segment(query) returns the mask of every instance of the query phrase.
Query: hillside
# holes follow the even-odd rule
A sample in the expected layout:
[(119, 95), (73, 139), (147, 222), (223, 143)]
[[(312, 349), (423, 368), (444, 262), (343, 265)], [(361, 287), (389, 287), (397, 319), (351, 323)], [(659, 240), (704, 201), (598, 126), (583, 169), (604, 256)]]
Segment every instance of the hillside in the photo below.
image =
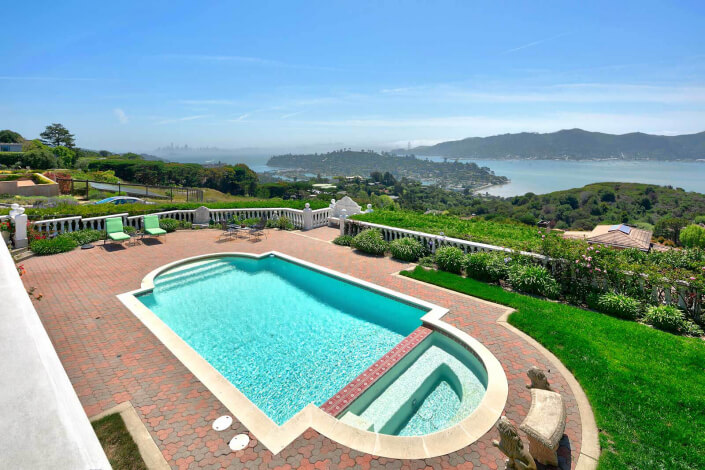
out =
[(664, 219), (681, 218), (691, 221), (700, 215), (705, 215), (705, 195), (664, 186), (658, 186), (634, 183), (597, 183), (578, 188), (541, 195), (527, 195), (491, 201), (479, 202), (477, 206), (471, 205), (463, 210), (478, 210), (485, 213), (506, 216), (515, 220), (531, 221), (541, 219), (553, 222), (558, 228), (591, 229), (599, 223), (628, 223), (650, 229)]
[(432, 162), (411, 157), (397, 157), (386, 154), (380, 154), (370, 151), (358, 151), (343, 150), (323, 154), (287, 155), (272, 156), (266, 165), (274, 167), (302, 170), (306, 172), (320, 174), (328, 176), (357, 176), (366, 177), (373, 172), (388, 172), (400, 179), (405, 177), (414, 180), (437, 185), (447, 188), (476, 188), (491, 184), (501, 184), (508, 181), (507, 177), (495, 175), (489, 168), (482, 168), (471, 162), (466, 163), (458, 162)]
[(392, 152), (396, 154), (413, 154), (419, 156), (437, 156), (491, 159), (572, 159), (577, 160), (615, 158), (663, 160), (693, 160), (705, 158), (705, 132), (689, 135), (665, 136), (636, 133), (617, 135), (574, 129), (545, 134), (531, 133), (507, 134), (488, 137), (474, 137), (456, 141), (449, 141), (430, 146), (415, 147), (409, 150), (401, 149)]
[[(598, 224), (626, 223), (653, 230), (669, 219), (677, 218), (692, 221), (705, 222), (705, 193), (687, 192), (680, 188), (636, 183), (624, 183), (612, 182), (591, 184), (581, 187), (538, 195), (532, 193), (506, 198), (477, 196), (470, 192), (450, 191), (434, 186), (427, 186), (409, 180), (401, 182), (381, 183), (371, 187), (365, 182), (349, 181), (337, 186), (360, 203), (371, 203), (377, 208), (392, 207), (406, 211), (444, 213), (458, 216), (500, 220), (506, 219), (534, 225), (540, 220), (550, 221), (551, 225), (561, 229), (591, 229)], [(392, 203), (386, 195), (397, 196)]]

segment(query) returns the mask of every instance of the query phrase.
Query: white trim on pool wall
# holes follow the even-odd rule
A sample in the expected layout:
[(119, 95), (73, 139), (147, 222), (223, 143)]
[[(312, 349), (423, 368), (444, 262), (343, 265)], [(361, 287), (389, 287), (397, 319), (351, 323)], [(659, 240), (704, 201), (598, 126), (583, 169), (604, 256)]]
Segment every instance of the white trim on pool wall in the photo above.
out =
[[(157, 268), (143, 278), (140, 289), (117, 295), (120, 301), (199, 379), (258, 440), (274, 454), (278, 453), (310, 427), (334, 441), (358, 451), (389, 458), (420, 459), (448, 454), (472, 444), (492, 428), (502, 414), (508, 395), (508, 382), (502, 366), (494, 355), (476, 339), (442, 320), (448, 309), (275, 251), (258, 254), (234, 252), (202, 255), (179, 260)], [(475, 355), (487, 370), (487, 390), (478, 407), (462, 421), (446, 429), (422, 436), (395, 436), (362, 430), (343, 423), (311, 402), (280, 426), (272, 420), (139, 300), (136, 296), (153, 290), (156, 276), (179, 266), (201, 260), (230, 256), (247, 257), (257, 259), (274, 256), (421, 308), (427, 312), (421, 319), (424, 324), (449, 336)]]

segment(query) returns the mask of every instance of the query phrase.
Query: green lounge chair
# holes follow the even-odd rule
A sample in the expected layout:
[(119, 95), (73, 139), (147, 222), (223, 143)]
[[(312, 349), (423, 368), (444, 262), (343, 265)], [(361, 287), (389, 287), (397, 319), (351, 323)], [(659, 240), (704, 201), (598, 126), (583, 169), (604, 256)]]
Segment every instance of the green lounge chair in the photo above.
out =
[(143, 219), (144, 234), (155, 236), (163, 235), (167, 233), (165, 230), (159, 227), (159, 218), (155, 215), (146, 215)]
[(131, 237), (127, 234), (123, 230), (122, 218), (107, 218), (106, 221), (106, 233), (107, 235), (104, 244), (106, 243), (108, 238), (114, 241), (122, 242), (129, 239)]

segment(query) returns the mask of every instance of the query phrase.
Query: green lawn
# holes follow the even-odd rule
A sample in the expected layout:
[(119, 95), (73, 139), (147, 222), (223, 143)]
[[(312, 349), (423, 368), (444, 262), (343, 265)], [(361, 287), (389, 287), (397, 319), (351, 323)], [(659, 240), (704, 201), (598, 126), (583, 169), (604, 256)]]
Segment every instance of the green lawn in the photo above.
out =
[(137, 446), (128, 431), (122, 418), (119, 413), (114, 413), (91, 423), (111, 465), (114, 470), (146, 470), (147, 468), (140, 454)]
[(585, 391), (593, 408), (600, 433), (601, 454), (599, 469), (705, 469), (705, 342), (700, 339), (674, 336), (636, 323), (566, 305), (506, 291), (500, 287), (439, 271), (428, 271), (418, 267), (413, 271), (401, 272), (406, 276), (508, 306), (518, 310), (508, 318), (510, 323), (533, 337), (558, 357), (575, 376)]

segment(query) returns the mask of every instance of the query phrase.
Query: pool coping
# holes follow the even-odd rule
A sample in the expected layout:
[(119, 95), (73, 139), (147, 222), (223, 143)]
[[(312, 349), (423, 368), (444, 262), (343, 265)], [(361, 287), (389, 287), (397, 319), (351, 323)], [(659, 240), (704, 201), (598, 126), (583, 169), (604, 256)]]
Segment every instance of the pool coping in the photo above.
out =
[[(117, 295), (118, 299), (188, 368), (259, 441), (276, 455), (307, 430), (311, 428), (332, 440), (355, 450), (383, 457), (401, 459), (420, 459), (449, 454), (472, 444), (492, 428), (501, 415), (508, 397), (508, 381), (499, 360), (475, 338), (442, 320), (448, 309), (324, 267), (275, 251), (258, 254), (235, 252), (221, 252), (185, 258), (162, 266), (148, 273), (142, 280), (141, 288)], [(487, 391), (477, 408), (467, 417), (455, 425), (441, 431), (421, 436), (393, 436), (362, 430), (341, 422), (311, 402), (280, 426), (272, 420), (139, 300), (137, 296), (153, 289), (155, 276), (181, 265), (200, 260), (236, 256), (257, 259), (274, 256), (381, 294), (429, 310), (421, 319), (423, 325), (447, 335), (471, 352), (480, 360), (487, 372)]]

